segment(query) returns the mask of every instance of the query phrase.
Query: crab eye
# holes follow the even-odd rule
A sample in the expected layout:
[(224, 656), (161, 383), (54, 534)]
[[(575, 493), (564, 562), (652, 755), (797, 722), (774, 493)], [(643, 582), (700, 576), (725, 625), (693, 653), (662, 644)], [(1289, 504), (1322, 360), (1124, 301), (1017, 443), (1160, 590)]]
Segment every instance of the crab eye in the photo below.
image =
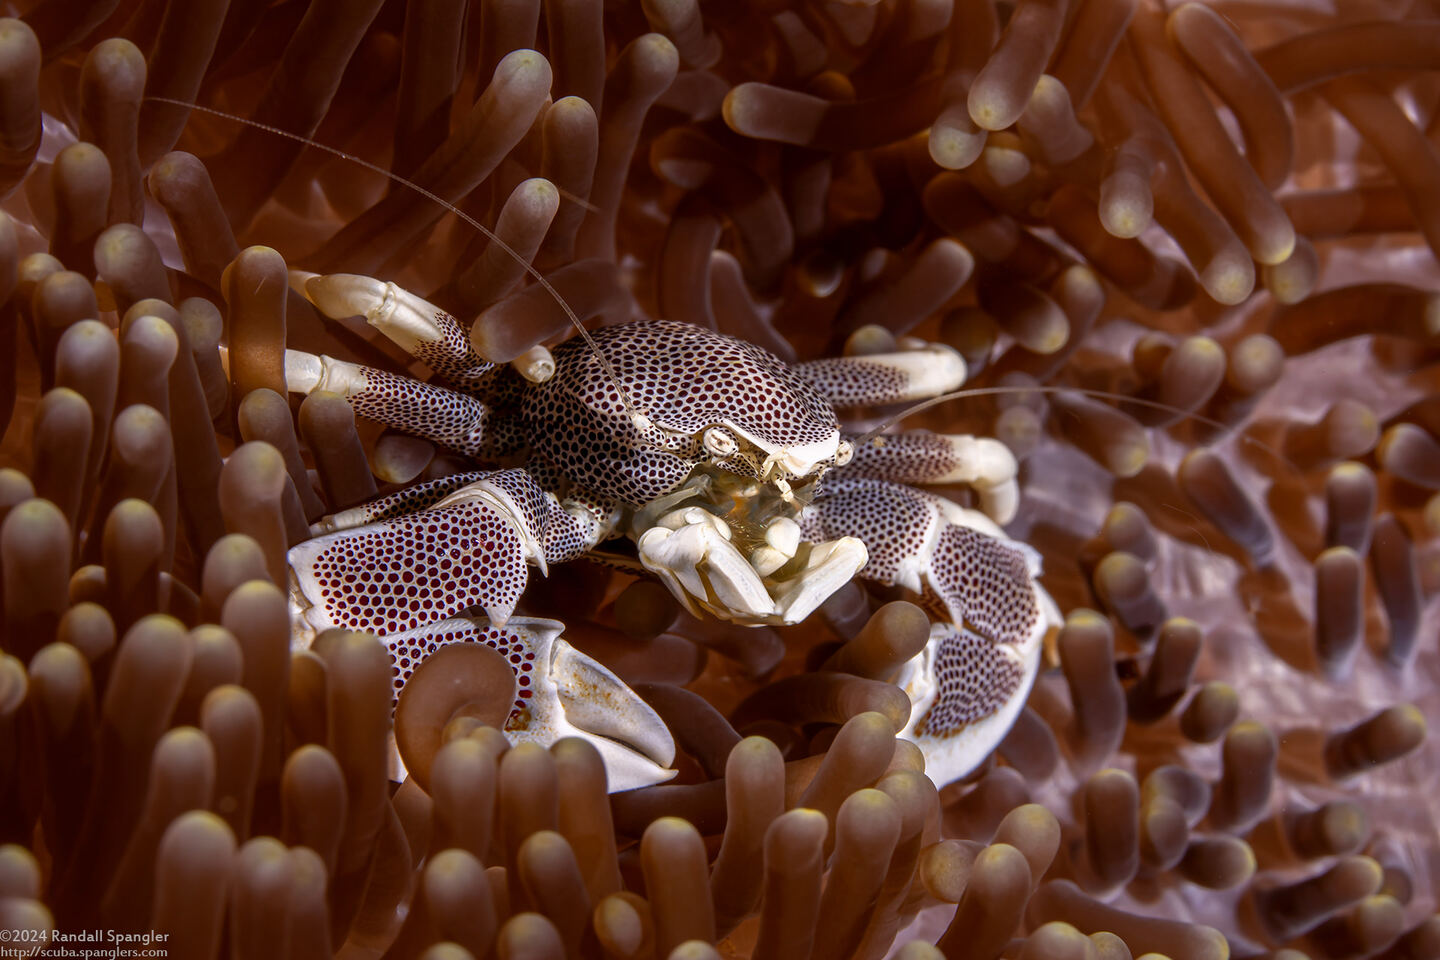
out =
[(702, 442), (707, 452), (716, 457), (729, 457), (738, 451), (738, 445), (734, 437), (727, 431), (719, 427), (707, 428), (702, 437)]
[(853, 456), (854, 449), (851, 443), (843, 439), (838, 442), (834, 463), (835, 466), (842, 467), (849, 463)]

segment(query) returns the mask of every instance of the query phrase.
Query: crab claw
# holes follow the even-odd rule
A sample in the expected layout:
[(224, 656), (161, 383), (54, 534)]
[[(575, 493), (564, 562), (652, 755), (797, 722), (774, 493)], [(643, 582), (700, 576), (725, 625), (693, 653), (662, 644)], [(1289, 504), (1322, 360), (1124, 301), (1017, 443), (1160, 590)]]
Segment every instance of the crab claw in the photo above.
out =
[[(639, 696), (607, 668), (571, 645), (561, 637), (565, 625), (555, 620), (513, 616), (503, 627), (481, 617), (448, 619), (424, 627), (384, 637), (394, 659), (396, 695), (424, 659), (447, 644), (470, 642), (487, 644), (510, 663), (515, 675), (514, 701), (502, 728), (511, 743), (530, 742), (546, 747), (565, 737), (580, 736), (596, 747), (605, 763), (609, 791), (618, 792), (667, 781), (674, 776), (675, 743), (663, 721)], [(401, 779), (405, 769), (396, 752)]]
[[(744, 625), (799, 623), (867, 563), (865, 544), (853, 537), (806, 545), (786, 543), (788, 531), (777, 530), (758, 551), (762, 556), (746, 559), (732, 543), (730, 528), (724, 521), (704, 509), (689, 506), (670, 512), (636, 539), (640, 561), (659, 578), (694, 616), (708, 614)], [(760, 572), (774, 573), (776, 543), (791, 556), (804, 555), (799, 571), (779, 581)]]
[(991, 519), (939, 496), (881, 480), (849, 476), (827, 484), (824, 495), (802, 513), (801, 524), (809, 536), (855, 533), (875, 548), (860, 576), (917, 592), (928, 607), (951, 621), (934, 626), (927, 648), (906, 665), (898, 682), (912, 699), (912, 720), (904, 733), (925, 752), (927, 773), (940, 785), (964, 775), (984, 759), (1006, 733), (1024, 703), (1036, 673), (1045, 637), (1063, 621), (1058, 608), (1039, 582), (1040, 556), (1027, 545), (1009, 540)]
[(523, 510), (495, 483), (481, 480), (459, 489), (425, 511), (319, 536), (289, 550), (291, 611), (298, 638), (306, 646), (316, 633), (334, 627), (370, 631), (382, 636), (416, 628), (478, 605), (496, 624), (505, 624), (527, 584), (527, 560), (542, 563), (544, 556)]
[(927, 774), (940, 786), (964, 776), (982, 763), (1008, 731), (1026, 702), (1037, 671), (1042, 644), (1039, 640), (1022, 646), (992, 643), (971, 630), (944, 622), (932, 624), (929, 642), (921, 653), (903, 665), (895, 681), (912, 701), (910, 719), (899, 735), (920, 747), (925, 757)]

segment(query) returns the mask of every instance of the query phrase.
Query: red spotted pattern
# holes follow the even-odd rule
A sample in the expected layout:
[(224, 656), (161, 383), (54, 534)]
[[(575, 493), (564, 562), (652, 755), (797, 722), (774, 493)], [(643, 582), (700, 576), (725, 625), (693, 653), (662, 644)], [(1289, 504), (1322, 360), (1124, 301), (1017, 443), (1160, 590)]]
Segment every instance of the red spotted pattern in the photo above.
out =
[(463, 328), (451, 314), (436, 311), (431, 320), (441, 333), (441, 337), (434, 342), (417, 344), (412, 354), (437, 374), (459, 389), (470, 391), (482, 389), (485, 381), (495, 368), (494, 364), (485, 360), (475, 353)]
[(508, 628), (499, 628), (484, 622), (457, 619), (439, 623), (430, 628), (386, 638), (392, 657), (392, 687), (396, 698), (419, 664), (441, 647), (452, 643), (467, 642), (484, 643), (505, 657), (515, 672), (516, 696), (506, 723), (507, 728), (516, 720), (534, 694), (534, 672), (538, 657), (529, 639)]
[(826, 476), (821, 494), (801, 515), (802, 534), (811, 542), (849, 535), (857, 537), (868, 546), (869, 559), (859, 576), (894, 585), (903, 563), (921, 557), (931, 591), (956, 624), (967, 623), (994, 642), (1017, 644), (1028, 640), (1042, 617), (1024, 552), (1003, 541), (971, 529), (951, 524), (942, 517), (940, 497), (905, 486), (871, 478)]
[(927, 483), (952, 472), (960, 466), (954, 447), (945, 437), (930, 433), (915, 431), (906, 433), (881, 435), (864, 444), (855, 445), (851, 461), (845, 466), (836, 469), (847, 476), (865, 476), (883, 479), (896, 483)]
[(395, 633), (436, 621), (473, 606), (512, 606), (519, 598), (527, 581), (527, 567), (520, 541), (509, 522), (484, 503), (469, 502), (382, 523), (338, 536), (316, 556), (311, 569), (320, 589), (319, 599), (334, 624), (351, 629), (368, 630), (380, 635)]

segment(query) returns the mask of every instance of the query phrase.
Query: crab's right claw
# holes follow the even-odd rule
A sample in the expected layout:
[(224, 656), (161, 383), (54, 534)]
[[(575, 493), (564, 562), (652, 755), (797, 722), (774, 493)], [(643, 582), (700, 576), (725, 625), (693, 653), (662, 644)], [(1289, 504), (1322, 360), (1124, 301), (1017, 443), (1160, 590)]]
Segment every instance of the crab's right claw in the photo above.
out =
[(540, 554), (534, 534), (516, 506), (481, 480), (455, 492), (430, 509), (320, 536), (296, 545), (289, 551), (291, 611), (296, 643), (306, 647), (317, 633), (333, 627), (368, 631), (383, 636), (416, 628), (477, 606), (502, 626), (513, 612), (528, 580), (528, 560)]
[[(747, 560), (731, 541), (731, 532), (725, 521), (698, 507), (685, 507), (667, 514), (637, 539), (637, 552), (644, 566), (657, 575), (688, 610), (697, 617), (707, 614), (743, 625), (799, 623), (867, 563), (865, 544), (852, 536), (815, 544), (798, 544), (798, 527), (792, 535), (784, 520), (767, 531), (766, 542)], [(778, 581), (772, 576), (801, 551), (804, 557), (799, 570)]]
[[(383, 638), (395, 661), (397, 694), (417, 665), (442, 646), (461, 642), (483, 643), (498, 651), (512, 666), (516, 679), (515, 698), (503, 729), (511, 743), (530, 742), (546, 747), (565, 737), (579, 736), (594, 745), (604, 761), (609, 791), (616, 792), (661, 783), (674, 777), (675, 744), (668, 729), (654, 710), (604, 665), (575, 648), (562, 638), (563, 624), (549, 619), (515, 617), (502, 627), (478, 618), (454, 618)], [(399, 777), (403, 777), (403, 764), (397, 760)]]

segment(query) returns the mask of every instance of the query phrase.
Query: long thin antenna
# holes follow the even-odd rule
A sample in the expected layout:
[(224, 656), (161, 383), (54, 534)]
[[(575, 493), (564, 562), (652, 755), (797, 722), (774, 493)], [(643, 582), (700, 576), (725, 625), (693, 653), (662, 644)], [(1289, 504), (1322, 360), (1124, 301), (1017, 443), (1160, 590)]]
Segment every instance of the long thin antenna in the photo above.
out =
[[(407, 188), (454, 214), (508, 254), (553, 298), (585, 341), (610, 380), (631, 423), (638, 431), (650, 429), (651, 421), (635, 407), (624, 389), (617, 372), (573, 310), (548, 280), (529, 262), (490, 229), (452, 203), (417, 183), (367, 160), (339, 149), (278, 127), (213, 108), (173, 98), (151, 95), (143, 99), (197, 111), (261, 130), (325, 152), (375, 173)], [(594, 209), (592, 205), (586, 204), (587, 209)]]

